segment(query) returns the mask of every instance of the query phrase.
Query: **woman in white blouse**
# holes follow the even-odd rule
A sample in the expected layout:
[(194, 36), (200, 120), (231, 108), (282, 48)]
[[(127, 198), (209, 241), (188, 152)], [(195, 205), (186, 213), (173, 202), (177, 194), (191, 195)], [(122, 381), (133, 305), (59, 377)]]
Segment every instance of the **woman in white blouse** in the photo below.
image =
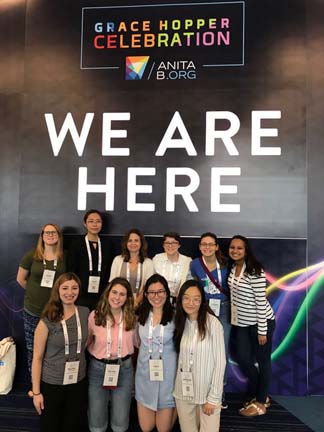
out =
[(204, 291), (199, 282), (194, 280), (188, 280), (182, 285), (177, 299), (174, 340), (176, 350), (179, 354), (177, 374), (176, 376), (174, 392), (181, 430), (188, 432), (218, 432), (219, 428), (224, 372), (226, 363), (224, 343), (223, 328), (219, 321), (214, 315), (205, 298)]
[[(248, 379), (249, 394), (252, 399), (244, 404), (240, 412), (244, 416), (251, 417), (265, 414), (270, 402), (268, 395), (271, 377), (271, 360), (272, 338), (275, 327), (275, 317), (272, 309), (266, 297), (266, 280), (263, 268), (254, 256), (247, 238), (236, 234), (230, 241), (229, 250), (229, 255), (232, 262), (232, 267), (228, 279), (228, 283), (231, 293), (231, 322), (236, 331), (236, 344), (237, 360), (242, 371)], [(259, 367), (254, 366), (256, 361)]]
[(147, 279), (154, 273), (152, 260), (147, 257), (147, 243), (143, 234), (140, 230), (135, 228), (128, 231), (125, 235), (122, 241), (122, 253), (114, 258), (111, 268), (111, 271), (109, 281), (112, 281), (116, 277), (122, 277), (128, 280), (132, 288), (136, 304), (139, 303), (142, 298), (142, 291)]

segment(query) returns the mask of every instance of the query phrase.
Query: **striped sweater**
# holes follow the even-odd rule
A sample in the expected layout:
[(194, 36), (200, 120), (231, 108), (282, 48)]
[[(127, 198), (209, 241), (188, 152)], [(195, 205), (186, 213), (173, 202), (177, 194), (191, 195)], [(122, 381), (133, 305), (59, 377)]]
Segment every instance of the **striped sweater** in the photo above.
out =
[(231, 301), (232, 307), (236, 307), (237, 313), (237, 321), (236, 325), (240, 327), (245, 327), (257, 324), (258, 332), (259, 335), (267, 335), (267, 319), (274, 319), (274, 313), (266, 297), (266, 279), (263, 269), (260, 275), (251, 275), (246, 273), (245, 272), (241, 278), (235, 276), (235, 266), (233, 266), (228, 278), (228, 284), (230, 288), (231, 296)]

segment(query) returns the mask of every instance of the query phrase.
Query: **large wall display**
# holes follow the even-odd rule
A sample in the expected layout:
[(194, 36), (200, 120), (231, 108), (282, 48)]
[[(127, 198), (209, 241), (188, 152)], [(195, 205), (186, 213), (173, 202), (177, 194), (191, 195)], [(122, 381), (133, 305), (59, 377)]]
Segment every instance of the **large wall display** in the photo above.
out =
[[(320, 215), (323, 205), (316, 192), (320, 183), (321, 152), (320, 147), (322, 102), (318, 95), (321, 80), (316, 71), (323, 60), (316, 57), (313, 48), (322, 36), (316, 12), (302, 0), (272, 1), (109, 1), (17, 0), (0, 2), (0, 23), (6, 38), (0, 42), (1, 56), (0, 64), (1, 216), (0, 320), (1, 336), (14, 333), (20, 348), (19, 380), (24, 376), (21, 312), (23, 291), (15, 282), (15, 274), (21, 255), (35, 243), (36, 235), (44, 222), (53, 221), (63, 227), (67, 246), (72, 236), (82, 234), (82, 215), (87, 208), (100, 208), (106, 213), (105, 234), (110, 236), (117, 254), (121, 235), (130, 227), (137, 226), (148, 236), (151, 256), (161, 249), (159, 235), (168, 230), (179, 231), (185, 238), (182, 251), (197, 256), (197, 235), (210, 230), (218, 233), (225, 251), (232, 235), (240, 233), (252, 238), (256, 253), (266, 266), (269, 298), (276, 312), (277, 324), (273, 350), (273, 393), (289, 394), (324, 393), (323, 356), (323, 320), (318, 311), (323, 306), (322, 281), (324, 266), (320, 247), (324, 232)], [(244, 389), (244, 381), (236, 365), (234, 343), (229, 388), (236, 391)]]

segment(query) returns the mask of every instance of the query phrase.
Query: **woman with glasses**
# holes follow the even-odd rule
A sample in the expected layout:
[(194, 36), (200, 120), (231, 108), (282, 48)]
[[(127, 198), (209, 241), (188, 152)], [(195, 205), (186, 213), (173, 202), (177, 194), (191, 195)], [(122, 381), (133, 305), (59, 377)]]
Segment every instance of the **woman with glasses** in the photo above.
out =
[(32, 364), (34, 333), (44, 307), (49, 299), (54, 282), (66, 269), (66, 258), (63, 252), (63, 238), (61, 230), (56, 224), (47, 224), (42, 227), (36, 247), (25, 254), (20, 263), (17, 275), (17, 282), (25, 289), (24, 306), (23, 314), (25, 338), (27, 352), (28, 368), (30, 373)]
[[(89, 399), (88, 412), (89, 428), (91, 432), (106, 432), (108, 425), (115, 432), (122, 432), (127, 430), (129, 425), (129, 414), (134, 380), (133, 375), (132, 355), (134, 352), (135, 322), (133, 294), (129, 282), (123, 278), (114, 278), (103, 293), (95, 311), (92, 311), (89, 317), (89, 338), (90, 342), (88, 349), (90, 356), (90, 362), (88, 371), (89, 385)], [(110, 413), (108, 416), (108, 406), (110, 400)]]
[[(264, 415), (270, 404), (268, 395), (271, 378), (271, 360), (272, 338), (275, 327), (275, 317), (271, 306), (266, 297), (266, 279), (263, 267), (253, 254), (248, 239), (240, 235), (236, 235), (230, 240), (229, 253), (232, 265), (228, 280), (231, 292), (231, 321), (235, 330), (237, 359), (240, 367), (248, 379), (248, 384), (251, 400), (244, 405), (240, 412), (243, 415), (248, 417)], [(259, 367), (254, 366), (256, 361)]]
[(168, 232), (163, 235), (163, 245), (164, 253), (161, 253), (154, 256), (153, 260), (154, 272), (160, 274), (165, 277), (168, 283), (171, 294), (172, 303), (175, 304), (176, 299), (180, 286), (186, 281), (188, 277), (191, 258), (179, 253), (181, 239), (179, 234), (175, 232)]
[(223, 329), (219, 321), (214, 315), (205, 298), (205, 293), (199, 282), (195, 280), (187, 280), (181, 288), (177, 300), (175, 319), (174, 343), (179, 356), (174, 392), (181, 430), (187, 432), (219, 432), (220, 415), (223, 385), (223, 378), (226, 361), (225, 356)]
[(75, 239), (70, 246), (68, 252), (68, 270), (77, 274), (81, 281), (81, 289), (80, 296), (78, 300), (78, 304), (86, 306), (91, 310), (93, 310), (100, 298), (101, 294), (107, 285), (112, 258), (112, 252), (109, 244), (106, 239), (100, 235), (103, 224), (103, 220), (101, 212), (95, 209), (91, 209), (86, 212), (83, 219), (83, 224), (86, 231), (86, 235)]
[(142, 232), (138, 229), (130, 229), (125, 235), (122, 241), (122, 251), (121, 255), (115, 257), (111, 266), (110, 281), (116, 277), (123, 277), (128, 280), (132, 288), (136, 304), (140, 301), (143, 288), (146, 281), (153, 273), (153, 265), (152, 260), (147, 257), (147, 242)]
[[(199, 245), (199, 249), (201, 253), (201, 257), (194, 259), (191, 263), (190, 270), (192, 277), (199, 281), (203, 287), (205, 292), (205, 296), (210, 306), (214, 313), (219, 319), (223, 327), (224, 335), (226, 357), (228, 366), (228, 358), (229, 342), (231, 330), (230, 315), (230, 307), (229, 292), (227, 284), (228, 269), (226, 261), (221, 251), (216, 234), (211, 232), (207, 232), (201, 235)], [(222, 410), (228, 407), (225, 397), (225, 391), (223, 391), (222, 404)], [(227, 372), (228, 367), (226, 366), (224, 377), (224, 387), (227, 382)]]
[(166, 279), (159, 274), (155, 274), (146, 281), (143, 295), (143, 299), (137, 310), (138, 320), (138, 327), (140, 342), (139, 352), (135, 377), (135, 395), (137, 402), (137, 408), (140, 427), (143, 432), (149, 432), (155, 428), (160, 432), (167, 432), (172, 430), (176, 417), (175, 403), (172, 393), (175, 378), (177, 358), (172, 339), (174, 330), (173, 315), (173, 310), (170, 300), (170, 291)]

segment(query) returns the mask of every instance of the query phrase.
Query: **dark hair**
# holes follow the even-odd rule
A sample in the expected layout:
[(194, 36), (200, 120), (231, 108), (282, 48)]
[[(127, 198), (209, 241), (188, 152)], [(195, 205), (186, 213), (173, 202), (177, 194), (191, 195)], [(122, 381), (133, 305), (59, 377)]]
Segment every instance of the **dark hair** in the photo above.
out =
[(94, 213), (99, 215), (102, 222), (103, 222), (103, 219), (102, 214), (99, 210), (93, 209), (89, 209), (91, 210), (88, 210), (85, 214), (83, 218), (84, 223), (86, 223), (89, 216), (89, 215)]
[(130, 254), (127, 248), (127, 243), (131, 234), (135, 234), (139, 236), (140, 237), (141, 245), (139, 252), (139, 259), (142, 264), (147, 257), (147, 242), (143, 234), (139, 229), (135, 228), (133, 228), (128, 231), (124, 236), (122, 242), (121, 249), (122, 249), (121, 253), (124, 259), (127, 263), (130, 259)]
[(123, 319), (126, 331), (132, 330), (135, 326), (134, 299), (132, 289), (129, 282), (125, 278), (117, 277), (111, 281), (103, 292), (97, 305), (95, 311), (95, 323), (97, 326), (101, 326), (105, 327), (107, 322), (107, 317), (109, 317), (112, 322), (114, 322), (114, 318), (111, 312), (111, 308), (108, 300), (109, 294), (112, 288), (118, 284), (122, 286), (126, 289), (127, 293), (126, 301), (122, 307), (123, 315)]
[(182, 304), (182, 300), (185, 293), (188, 289), (192, 287), (196, 287), (199, 291), (201, 296), (201, 303), (198, 312), (198, 316), (197, 320), (198, 324), (198, 333), (202, 341), (205, 337), (207, 329), (207, 314), (215, 315), (209, 306), (208, 301), (205, 296), (204, 290), (199, 281), (191, 279), (193, 280), (187, 280), (181, 287), (178, 295), (176, 305), (175, 320), (175, 329), (173, 338), (176, 351), (179, 353), (181, 340), (185, 326), (187, 315), (183, 308)]
[(79, 288), (79, 295), (80, 291), (81, 283), (79, 277), (75, 274), (71, 272), (67, 272), (60, 275), (56, 280), (51, 290), (51, 294), (49, 299), (42, 312), (41, 317), (46, 317), (49, 321), (54, 322), (58, 322), (62, 320), (64, 313), (62, 301), (59, 294), (59, 289), (62, 284), (67, 281), (73, 280), (78, 284)]
[[(260, 275), (263, 268), (262, 264), (256, 259), (253, 253), (248, 239), (245, 237), (241, 235), (235, 235), (231, 238), (230, 242), (229, 247), (232, 241), (232, 240), (237, 239), (241, 240), (244, 244), (245, 248), (245, 262), (246, 266), (245, 273), (249, 274), (250, 275), (254, 274), (256, 275)], [(230, 263), (233, 264), (235, 263), (234, 260), (230, 259)]]
[(180, 243), (181, 242), (181, 238), (179, 234), (176, 232), (167, 232), (163, 234), (163, 242), (165, 241), (167, 237), (172, 238), (173, 238), (178, 242)]
[(209, 232), (204, 232), (200, 237), (199, 244), (201, 243), (202, 239), (206, 237), (210, 237), (214, 239), (216, 245), (218, 245), (218, 249), (215, 254), (217, 260), (220, 265), (221, 268), (223, 268), (227, 265), (227, 261), (225, 257), (223, 255), (221, 249), (219, 245), (218, 239), (215, 233)]
[(138, 320), (140, 324), (144, 326), (149, 316), (152, 307), (147, 298), (147, 292), (149, 288), (152, 284), (158, 283), (158, 282), (162, 284), (165, 290), (167, 295), (166, 300), (163, 306), (163, 311), (161, 321), (161, 325), (166, 325), (173, 320), (173, 308), (170, 301), (170, 292), (167, 281), (162, 275), (158, 274), (154, 274), (146, 281), (143, 292), (143, 298), (137, 309), (136, 313), (138, 316)]

